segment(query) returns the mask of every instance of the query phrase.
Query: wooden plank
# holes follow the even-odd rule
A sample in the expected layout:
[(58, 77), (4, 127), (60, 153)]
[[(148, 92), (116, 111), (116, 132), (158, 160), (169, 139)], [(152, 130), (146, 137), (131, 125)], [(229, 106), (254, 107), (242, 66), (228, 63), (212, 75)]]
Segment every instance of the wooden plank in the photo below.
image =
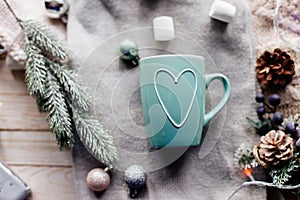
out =
[(27, 131), (23, 132), (7, 131), (0, 131), (0, 160), (8, 164), (13, 165), (20, 165), (49, 166), (63, 166), (72, 167), (72, 160), (71, 151), (69, 150), (60, 151), (58, 147), (55, 139), (52, 133), (48, 131), (42, 132), (33, 132)]
[(32, 189), (32, 195), (26, 200), (55, 200), (53, 199), (62, 200), (72, 200), (77, 199), (76, 196), (75, 184), (74, 181), (72, 168), (56, 167), (43, 167), (21, 166), (8, 166)]
[(24, 82), (25, 78), (25, 70), (11, 70), (11, 72), (13, 76), (14, 80)]
[(4, 66), (4, 62), (2, 59), (0, 62), (0, 80), (4, 81), (9, 80), (15, 80), (11, 70), (7, 67)]
[(3, 95), (20, 95), (29, 96), (25, 82), (19, 81), (0, 81), (0, 94)]
[(2, 105), (0, 108), (0, 130), (49, 130), (48, 124), (45, 119), (47, 114), (38, 112), (37, 106), (35, 102), (35, 99), (28, 96), (8, 95), (0, 95), (0, 101)]

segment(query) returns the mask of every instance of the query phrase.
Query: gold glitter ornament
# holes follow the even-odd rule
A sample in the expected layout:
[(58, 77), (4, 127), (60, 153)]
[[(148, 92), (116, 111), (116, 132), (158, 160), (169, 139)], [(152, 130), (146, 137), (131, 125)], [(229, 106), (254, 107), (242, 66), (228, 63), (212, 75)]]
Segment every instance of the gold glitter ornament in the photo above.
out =
[(110, 177), (108, 173), (107, 174), (108, 169), (107, 168), (104, 170), (100, 168), (94, 168), (96, 169), (92, 169), (87, 175), (86, 179), (88, 188), (93, 191), (98, 192), (105, 191), (103, 190), (107, 189), (110, 184)]

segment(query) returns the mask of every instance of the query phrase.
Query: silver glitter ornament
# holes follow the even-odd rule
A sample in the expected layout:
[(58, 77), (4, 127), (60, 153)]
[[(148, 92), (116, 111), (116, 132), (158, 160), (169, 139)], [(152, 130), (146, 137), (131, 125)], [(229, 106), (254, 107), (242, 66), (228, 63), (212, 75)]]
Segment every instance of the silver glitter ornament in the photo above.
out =
[(133, 198), (137, 195), (138, 191), (138, 189), (142, 187), (146, 184), (147, 176), (146, 172), (145, 171), (142, 166), (136, 165), (130, 165), (126, 170), (124, 174), (124, 178), (129, 188), (129, 194), (131, 198)]
[(110, 177), (105, 168), (105, 170), (104, 170), (100, 168), (96, 168), (92, 170), (91, 170), (88, 174), (86, 178), (88, 188), (93, 191), (98, 192), (100, 192), (108, 188), (108, 187), (110, 183)]
[(46, 12), (47, 16), (54, 19), (58, 19), (65, 15), (67, 13), (69, 6), (69, 4), (67, 0), (45, 0), (45, 4)]

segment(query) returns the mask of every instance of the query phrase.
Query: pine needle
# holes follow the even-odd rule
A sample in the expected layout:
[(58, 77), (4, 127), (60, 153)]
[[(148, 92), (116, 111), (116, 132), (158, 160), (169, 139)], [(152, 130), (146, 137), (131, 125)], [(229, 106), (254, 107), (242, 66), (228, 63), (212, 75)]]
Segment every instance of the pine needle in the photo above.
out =
[(54, 76), (48, 71), (47, 76), (45, 99), (44, 109), (48, 112), (48, 117), (47, 117), (50, 127), (52, 131), (56, 135), (56, 139), (61, 149), (62, 148), (72, 148), (74, 144), (74, 139), (72, 129), (71, 119), (65, 99), (61, 91), (60, 85)]
[(48, 60), (47, 62), (49, 67), (54, 74), (58, 77), (58, 80), (65, 90), (70, 96), (70, 98), (72, 105), (79, 108), (84, 111), (89, 111), (89, 108), (90, 110), (92, 104), (90, 96), (87, 94), (88, 88), (84, 85), (79, 76), (72, 71), (63, 66), (59, 63)]
[(30, 93), (30, 95), (36, 96), (40, 96), (45, 93), (45, 87), (47, 72), (47, 70), (45, 66), (45, 59), (40, 50), (30, 41), (26, 39), (25, 44), (26, 57), (25, 80), (27, 84), (28, 89)]
[(108, 166), (112, 166), (115, 161), (116, 161), (117, 157), (117, 151), (113, 144), (113, 142), (112, 138), (107, 132), (104, 128), (99, 122), (99, 121), (94, 119), (87, 115), (85, 115), (79, 111), (74, 108), (73, 109), (73, 115), (77, 129), (77, 133), (83, 143), (90, 152), (91, 153)]
[(257, 161), (256, 161), (254, 156), (253, 153), (253, 147), (247, 147), (243, 144), (241, 144), (239, 148), (235, 151), (234, 157), (234, 161), (236, 166), (241, 169), (252, 168), (257, 167), (258, 165)]
[(295, 153), (292, 159), (287, 165), (282, 168), (277, 170), (273, 169), (270, 173), (273, 179), (273, 183), (276, 185), (284, 185), (289, 181), (293, 178), (292, 177), (297, 170), (300, 169), (300, 164), (297, 160), (298, 156), (299, 158), (299, 152)]
[(27, 20), (25, 21), (21, 21), (21, 23), (24, 28), (25, 35), (38, 47), (43, 50), (45, 54), (48, 54), (53, 57), (64, 61), (67, 59), (67, 52), (63, 46), (59, 41), (58, 43), (57, 37), (45, 26), (41, 24), (31, 20)]

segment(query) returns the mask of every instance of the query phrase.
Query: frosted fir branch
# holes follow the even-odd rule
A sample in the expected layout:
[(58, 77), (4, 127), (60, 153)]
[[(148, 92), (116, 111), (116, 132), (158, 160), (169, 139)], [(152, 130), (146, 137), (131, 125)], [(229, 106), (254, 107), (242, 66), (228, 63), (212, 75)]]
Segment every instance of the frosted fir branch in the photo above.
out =
[(74, 140), (73, 129), (72, 125), (71, 118), (65, 98), (62, 92), (59, 84), (55, 77), (49, 72), (47, 72), (46, 92), (44, 97), (45, 101), (44, 108), (48, 113), (47, 119), (49, 123), (50, 127), (52, 131), (55, 135), (57, 141), (60, 148), (72, 148), (74, 144)]
[(271, 175), (273, 179), (273, 183), (277, 185), (283, 185), (287, 183), (292, 177), (293, 173), (297, 171), (300, 167), (300, 163), (296, 160), (299, 155), (298, 151), (296, 154), (295, 152), (293, 159), (285, 166), (282, 169), (274, 170), (271, 171), (270, 174)]
[(67, 60), (68, 55), (66, 50), (60, 42), (58, 42), (57, 38), (49, 29), (49, 28), (40, 23), (30, 20), (24, 20), (20, 22), (22, 26), (24, 29), (25, 36), (36, 46), (40, 48), (44, 54), (49, 55), (61, 61), (63, 61)]
[(71, 70), (68, 69), (61, 64), (50, 60), (48, 58), (47, 63), (47, 64), (51, 71), (55, 74), (58, 79), (59, 83), (63, 86), (66, 93), (68, 95), (72, 105), (84, 111), (88, 112), (92, 105), (91, 98), (88, 93), (87, 94), (88, 89), (83, 83), (79, 76)]
[(108, 166), (112, 167), (117, 158), (117, 151), (113, 143), (112, 137), (108, 133), (106, 129), (99, 123), (99, 121), (77, 110), (73, 106), (73, 116), (78, 135), (84, 145), (97, 159), (101, 161)]
[(241, 169), (249, 168), (253, 167), (257, 167), (258, 165), (257, 161), (256, 161), (254, 156), (253, 153), (253, 147), (247, 147), (243, 144), (241, 144), (239, 148), (236, 151), (234, 155), (234, 162), (236, 166), (237, 167)]
[(26, 59), (25, 72), (25, 80), (29, 91), (31, 95), (39, 97), (43, 96), (45, 92), (45, 87), (47, 74), (47, 70), (45, 66), (45, 59), (41, 52), (37, 47), (32, 44), (32, 42), (26, 39), (25, 42)]
[(99, 121), (87, 115), (91, 107), (91, 102), (87, 93), (87, 89), (82, 83), (77, 75), (71, 70), (64, 66), (67, 62), (67, 50), (57, 41), (55, 36), (45, 26), (30, 20), (26, 21), (20, 20), (20, 24), (24, 31), (26, 40), (29, 47), (26, 50), (28, 58), (27, 67), (27, 80), (29, 89), (36, 99), (40, 110), (48, 113), (47, 119), (51, 129), (55, 135), (60, 148), (71, 148), (74, 144), (74, 137), (73, 133), (77, 133), (85, 146), (94, 156), (108, 166), (112, 166), (117, 158), (117, 151), (113, 143), (112, 138), (100, 123)]

